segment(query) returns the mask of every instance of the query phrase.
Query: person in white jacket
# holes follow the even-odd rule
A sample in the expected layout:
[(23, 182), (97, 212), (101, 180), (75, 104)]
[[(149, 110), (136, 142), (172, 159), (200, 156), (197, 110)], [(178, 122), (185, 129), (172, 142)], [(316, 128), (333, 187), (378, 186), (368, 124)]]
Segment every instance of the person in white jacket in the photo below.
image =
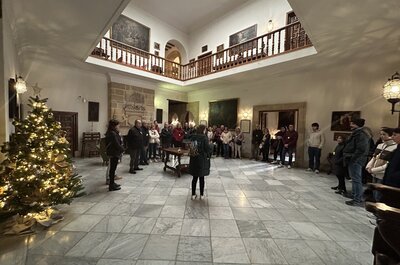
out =
[(160, 141), (159, 139), (160, 137), (158, 132), (153, 123), (149, 131), (150, 140), (149, 138), (149, 159), (154, 159), (152, 160), (156, 161), (156, 156), (158, 145)]
[(319, 173), (321, 152), (323, 146), (325, 142), (325, 138), (323, 133), (319, 130), (319, 124), (317, 123), (313, 123), (312, 126), (312, 130), (310, 133), (309, 139), (307, 140), (309, 159), (309, 166), (307, 170), (308, 171), (313, 171), (318, 174)]
[[(380, 130), (380, 137), (382, 141), (377, 147), (371, 159), (367, 164), (366, 169), (373, 177), (373, 183), (382, 183), (383, 177), (387, 166), (393, 154), (397, 147), (397, 145), (392, 139), (393, 129), (385, 127)], [(375, 200), (379, 201), (380, 197), (379, 193), (375, 192), (374, 194)]]
[(224, 157), (225, 159), (229, 158), (229, 145), (232, 140), (232, 136), (231, 132), (228, 131), (228, 128), (225, 127), (225, 128), (221, 135), (221, 139), (223, 144), (224, 150)]

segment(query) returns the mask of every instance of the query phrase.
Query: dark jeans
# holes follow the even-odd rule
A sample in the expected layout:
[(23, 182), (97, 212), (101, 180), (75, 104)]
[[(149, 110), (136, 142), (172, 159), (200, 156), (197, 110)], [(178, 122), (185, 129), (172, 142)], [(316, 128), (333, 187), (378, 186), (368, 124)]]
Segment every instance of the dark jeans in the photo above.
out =
[(263, 156), (263, 161), (268, 161), (269, 155), (269, 150), (270, 146), (268, 145), (264, 145), (262, 150)]
[(110, 161), (109, 174), (109, 180), (110, 178), (109, 185), (110, 187), (114, 185), (115, 174), (119, 159), (119, 157), (110, 157)]
[(229, 144), (223, 144), (223, 150), (224, 158), (229, 158)]
[(140, 151), (140, 163), (147, 163), (148, 151), (148, 146), (142, 146), (141, 150)]
[(321, 149), (316, 147), (308, 147), (309, 163), (309, 168), (313, 170), (319, 170), (320, 166)]
[(280, 158), (280, 155), (282, 152), (283, 151), (281, 147), (280, 146), (278, 147), (274, 150), (274, 160), (277, 161), (277, 160), (278, 154)]
[(285, 158), (287, 152), (289, 156), (289, 161), (288, 165), (292, 166), (293, 155), (295, 152), (295, 147), (284, 147), (281, 153), (281, 157), (280, 158), (281, 162), (280, 162), (283, 166), (285, 163)]
[(147, 157), (155, 159), (156, 158), (157, 144), (158, 143), (150, 143), (149, 146), (149, 156)]
[(352, 180), (352, 192), (354, 201), (358, 202), (362, 202), (363, 189), (362, 178), (362, 168), (363, 166), (358, 163), (352, 162), (350, 162), (348, 166), (348, 172)]
[(130, 158), (130, 171), (134, 171), (134, 169), (138, 168), (139, 164), (140, 149), (129, 150)]
[(223, 144), (222, 141), (216, 141), (217, 145), (217, 149), (216, 156), (221, 156), (219, 155), (223, 156), (224, 154)]
[(199, 176), (201, 177), (195, 176), (193, 176), (192, 183), (192, 195), (195, 195), (196, 194), (196, 190), (197, 180), (200, 179), (200, 195), (204, 195), (204, 189), (205, 183), (204, 176)]
[(342, 190), (342, 191), (346, 192), (346, 188), (345, 181), (346, 175), (348, 174), (347, 172), (347, 168), (342, 166), (336, 165), (335, 168), (335, 172), (338, 179), (338, 190)]

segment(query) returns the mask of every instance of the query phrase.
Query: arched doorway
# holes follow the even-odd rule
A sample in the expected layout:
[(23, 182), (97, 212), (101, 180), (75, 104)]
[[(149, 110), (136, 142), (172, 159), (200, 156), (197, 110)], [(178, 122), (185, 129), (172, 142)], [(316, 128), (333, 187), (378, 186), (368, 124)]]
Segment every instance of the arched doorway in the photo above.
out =
[(165, 64), (166, 71), (166, 75), (170, 77), (179, 77), (180, 72), (179, 64), (183, 64), (187, 62), (187, 58), (185, 49), (181, 43), (179, 41), (175, 40), (172, 40), (168, 41), (165, 47), (165, 54), (164, 58), (168, 60)]

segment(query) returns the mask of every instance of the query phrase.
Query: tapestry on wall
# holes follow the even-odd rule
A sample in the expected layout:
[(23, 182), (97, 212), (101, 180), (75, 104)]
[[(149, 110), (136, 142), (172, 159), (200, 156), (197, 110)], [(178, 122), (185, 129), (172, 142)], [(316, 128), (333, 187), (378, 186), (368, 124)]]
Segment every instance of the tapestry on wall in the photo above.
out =
[(154, 106), (154, 100), (155, 94), (154, 90), (147, 89), (133, 86), (116, 83), (109, 83), (109, 99), (110, 109), (109, 117), (120, 121), (120, 129), (122, 134), (126, 134), (130, 127), (134, 126), (134, 121), (137, 119), (148, 121), (153, 121), (155, 109)]
[(150, 34), (150, 28), (147, 27), (125, 16), (121, 15), (113, 25), (111, 29), (111, 38), (113, 39), (131, 46), (149, 52)]
[(209, 126), (218, 125), (218, 126), (223, 125), (227, 126), (230, 129), (234, 129), (237, 125), (238, 100), (237, 97), (236, 99), (232, 99), (210, 102), (209, 103)]

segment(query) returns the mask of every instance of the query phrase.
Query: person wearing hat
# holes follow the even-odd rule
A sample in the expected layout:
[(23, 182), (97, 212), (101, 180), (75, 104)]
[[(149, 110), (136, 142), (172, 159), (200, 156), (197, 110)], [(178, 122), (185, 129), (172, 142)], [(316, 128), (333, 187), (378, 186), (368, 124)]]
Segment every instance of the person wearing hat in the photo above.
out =
[(346, 202), (347, 205), (354, 206), (362, 206), (362, 196), (363, 192), (362, 175), (362, 170), (367, 161), (369, 150), (369, 144), (370, 136), (363, 129), (366, 120), (359, 118), (356, 119), (354, 119), (350, 122), (350, 126), (352, 130), (352, 133), (346, 143), (346, 145), (343, 150), (343, 155), (345, 166), (347, 166), (349, 175), (352, 180), (352, 197), (351, 195), (352, 200)]

